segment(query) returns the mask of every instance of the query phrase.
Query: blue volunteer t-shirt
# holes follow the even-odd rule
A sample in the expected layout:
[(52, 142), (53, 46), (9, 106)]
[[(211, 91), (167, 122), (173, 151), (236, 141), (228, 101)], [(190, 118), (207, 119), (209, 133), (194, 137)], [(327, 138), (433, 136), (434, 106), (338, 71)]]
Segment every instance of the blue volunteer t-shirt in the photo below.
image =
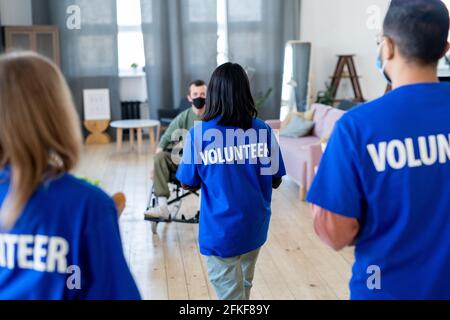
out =
[(319, 168), (318, 174), (308, 195), (308, 201), (337, 214), (359, 220), (361, 227), (357, 242), (353, 275), (350, 285), (352, 299), (450, 299), (450, 88), (450, 83), (405, 85), (377, 100), (366, 104), (346, 114), (337, 124)]
[[(92, 300), (103, 300), (110, 299), (131, 300), (140, 299), (140, 295), (124, 258), (118, 224), (118, 217), (114, 202), (102, 190), (66, 174), (59, 178), (41, 185), (28, 202), (23, 212), (13, 229), (8, 232), (0, 230), (0, 300)], [(0, 170), (0, 203), (3, 203), (9, 187), (10, 168)]]
[(275, 138), (271, 130), (262, 120), (254, 119), (252, 129), (246, 131), (236, 128), (225, 127), (218, 124), (219, 120), (215, 119), (211, 121), (202, 123), (193, 128), (187, 137), (182, 160), (176, 177), (184, 184), (193, 187), (201, 187), (202, 192), (199, 236), (200, 252), (206, 256), (216, 256), (224, 258), (239, 256), (260, 248), (267, 240), (271, 212), (272, 190), (272, 177), (282, 177), (286, 174), (281, 153)]

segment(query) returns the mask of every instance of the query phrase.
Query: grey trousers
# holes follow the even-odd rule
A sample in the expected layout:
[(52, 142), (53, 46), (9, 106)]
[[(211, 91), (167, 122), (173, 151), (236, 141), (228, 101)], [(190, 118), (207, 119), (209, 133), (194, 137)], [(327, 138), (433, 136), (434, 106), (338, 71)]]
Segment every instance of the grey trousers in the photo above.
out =
[(154, 192), (156, 197), (161, 197), (170, 198), (170, 190), (168, 185), (171, 175), (177, 171), (178, 167), (172, 160), (171, 153), (167, 152), (160, 152), (155, 156), (154, 163)]
[(260, 252), (260, 248), (247, 254), (231, 258), (223, 258), (211, 256), (206, 258), (209, 279), (215, 290), (219, 300), (241, 300), (245, 301), (250, 299), (251, 289), (252, 289), (256, 263)]

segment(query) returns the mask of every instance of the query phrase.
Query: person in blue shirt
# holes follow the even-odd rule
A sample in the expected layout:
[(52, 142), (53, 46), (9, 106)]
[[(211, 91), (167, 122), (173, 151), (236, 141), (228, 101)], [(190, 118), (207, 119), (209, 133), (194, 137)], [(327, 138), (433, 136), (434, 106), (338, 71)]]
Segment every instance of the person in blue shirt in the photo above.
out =
[(351, 298), (356, 300), (413, 299), (450, 299), (450, 204), (450, 83), (439, 83), (437, 75), (437, 63), (448, 50), (449, 12), (441, 0), (393, 0), (385, 18), (380, 53), (377, 64), (387, 81), (392, 84), (393, 91), (378, 99), (361, 106), (347, 113), (337, 124), (330, 140), (307, 199), (313, 205), (314, 225), (317, 234), (335, 250), (340, 250), (347, 246), (356, 244), (353, 274), (350, 284)]
[(248, 78), (243, 68), (239, 64), (226, 63), (216, 69), (212, 76), (208, 90), (206, 108), (203, 122), (195, 126), (188, 134), (181, 163), (177, 173), (177, 179), (188, 189), (202, 189), (199, 235), (200, 250), (207, 260), (209, 278), (220, 300), (249, 300), (256, 263), (261, 248), (267, 240), (271, 211), (272, 188), (278, 188), (282, 182), (282, 177), (286, 174), (281, 154), (276, 140), (269, 126), (257, 118), (257, 112), (251, 92)]
[(34, 53), (5, 54), (0, 60), (0, 300), (71, 300), (140, 299), (139, 292), (124, 257), (118, 225), (118, 212), (112, 199), (93, 185), (73, 177), (68, 172), (76, 166), (80, 155), (82, 139), (79, 120), (67, 85), (59, 69), (47, 59)]

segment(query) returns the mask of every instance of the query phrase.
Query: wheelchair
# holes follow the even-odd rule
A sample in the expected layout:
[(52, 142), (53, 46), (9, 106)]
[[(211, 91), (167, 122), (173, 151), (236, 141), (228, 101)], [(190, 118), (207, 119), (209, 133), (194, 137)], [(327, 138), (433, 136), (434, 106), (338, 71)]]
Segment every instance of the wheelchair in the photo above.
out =
[[(165, 223), (198, 224), (200, 220), (200, 211), (198, 210), (196, 214), (193, 218), (187, 219), (185, 215), (180, 215), (180, 210), (184, 199), (191, 196), (195, 196), (200, 199), (200, 194), (199, 190), (190, 191), (183, 189), (181, 184), (176, 178), (176, 174), (172, 173), (169, 182), (169, 188), (171, 191), (171, 196), (168, 201), (168, 205), (171, 212), (169, 219), (163, 219), (145, 218), (146, 221), (151, 222), (152, 228), (152, 232), (155, 236), (157, 233), (158, 224)], [(152, 190), (147, 207), (147, 210), (154, 208), (158, 205), (156, 196), (154, 192), (154, 187), (152, 187)]]

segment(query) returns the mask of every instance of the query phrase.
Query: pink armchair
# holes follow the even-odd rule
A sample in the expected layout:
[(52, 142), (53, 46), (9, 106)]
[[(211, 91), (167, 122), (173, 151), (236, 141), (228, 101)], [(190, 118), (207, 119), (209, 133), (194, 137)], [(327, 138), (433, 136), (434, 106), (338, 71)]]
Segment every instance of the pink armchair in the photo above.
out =
[[(329, 138), (334, 128), (335, 124), (343, 115), (344, 111), (324, 105), (316, 104), (311, 107), (315, 110), (314, 118), (315, 126), (310, 136), (298, 138), (290, 138), (280, 136), (279, 141), (283, 156), (288, 176), (296, 183), (300, 186), (300, 199), (304, 201), (307, 192), (312, 184), (315, 174), (315, 169), (319, 165), (322, 155), (322, 151), (321, 140), (325, 138)], [(266, 123), (273, 129), (278, 131), (281, 127), (281, 121), (277, 120), (270, 120)]]

